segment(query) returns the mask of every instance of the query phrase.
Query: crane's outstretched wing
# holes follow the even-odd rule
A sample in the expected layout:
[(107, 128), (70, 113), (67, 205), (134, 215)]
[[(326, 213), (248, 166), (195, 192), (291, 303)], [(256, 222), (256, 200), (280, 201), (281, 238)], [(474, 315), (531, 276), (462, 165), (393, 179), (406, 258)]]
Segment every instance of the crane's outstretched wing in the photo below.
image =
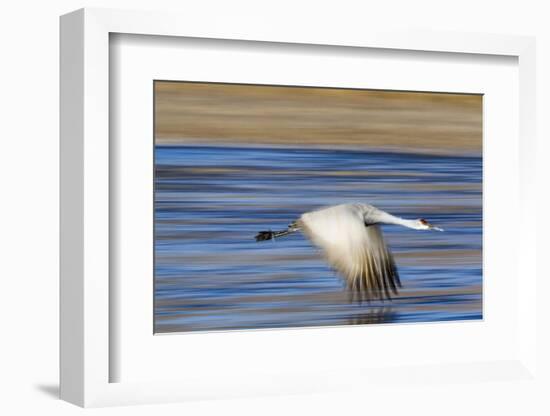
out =
[(381, 230), (378, 225), (365, 225), (362, 214), (353, 206), (347, 205), (343, 205), (303, 214), (300, 220), (300, 226), (304, 233), (314, 244), (322, 249), (330, 265), (340, 273), (344, 278), (351, 296), (360, 300), (385, 299), (391, 299), (392, 293), (397, 295), (397, 287), (401, 286), (395, 262), (391, 253), (384, 240)]

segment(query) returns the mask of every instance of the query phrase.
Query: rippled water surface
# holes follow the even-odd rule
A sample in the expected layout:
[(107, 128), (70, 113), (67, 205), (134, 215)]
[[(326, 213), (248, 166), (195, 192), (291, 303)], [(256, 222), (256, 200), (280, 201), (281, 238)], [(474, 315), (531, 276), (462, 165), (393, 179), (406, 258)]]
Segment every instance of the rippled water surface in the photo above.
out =
[[(482, 241), (482, 159), (478, 157), (460, 157), (350, 150), (324, 150), (312, 148), (223, 147), (209, 146), (156, 146), (155, 211), (155, 332), (172, 332), (237, 329), (481, 319), (482, 281), (481, 245)], [(398, 296), (390, 302), (350, 303), (340, 279), (327, 265), (319, 252), (299, 233), (274, 241), (257, 243), (253, 236), (260, 230), (281, 230), (304, 212), (324, 206), (346, 202), (366, 202), (400, 217), (423, 218), (447, 230), (443, 233), (412, 230), (396, 226), (383, 226), (384, 235), (395, 256), (403, 286)]]

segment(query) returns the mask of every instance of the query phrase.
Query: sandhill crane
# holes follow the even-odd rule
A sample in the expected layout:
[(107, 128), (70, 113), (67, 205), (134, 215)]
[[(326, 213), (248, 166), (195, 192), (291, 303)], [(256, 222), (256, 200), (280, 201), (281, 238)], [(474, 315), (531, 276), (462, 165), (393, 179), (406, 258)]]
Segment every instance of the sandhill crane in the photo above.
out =
[(391, 299), (390, 291), (397, 295), (397, 289), (401, 284), (393, 256), (385, 242), (379, 224), (395, 224), (418, 230), (431, 230), (444, 231), (434, 226), (424, 219), (405, 219), (389, 214), (369, 204), (353, 203), (331, 206), (302, 214), (299, 219), (291, 223), (285, 231), (261, 231), (256, 236), (256, 241), (270, 240), (300, 231), (316, 246), (322, 249), (329, 264), (344, 277), (351, 299), (356, 298), (369, 301), (373, 299)]

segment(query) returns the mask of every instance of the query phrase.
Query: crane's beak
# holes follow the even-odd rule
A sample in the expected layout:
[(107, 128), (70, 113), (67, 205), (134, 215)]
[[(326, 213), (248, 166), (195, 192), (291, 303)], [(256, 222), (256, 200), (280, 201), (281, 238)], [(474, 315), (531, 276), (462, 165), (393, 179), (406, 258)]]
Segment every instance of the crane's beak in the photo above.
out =
[(443, 229), (438, 227), (432, 226), (431, 225), (431, 229), (434, 230), (442, 232), (445, 230)]

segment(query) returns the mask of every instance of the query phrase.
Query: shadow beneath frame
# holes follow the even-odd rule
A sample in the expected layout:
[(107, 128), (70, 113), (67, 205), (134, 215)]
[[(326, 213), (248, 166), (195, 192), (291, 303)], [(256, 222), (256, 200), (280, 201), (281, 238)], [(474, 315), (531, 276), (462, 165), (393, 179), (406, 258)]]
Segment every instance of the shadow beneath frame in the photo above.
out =
[(51, 398), (55, 399), (59, 399), (59, 395), (60, 393), (58, 384), (37, 384), (39, 385), (35, 385), (35, 389), (41, 392), (45, 395), (50, 397)]

